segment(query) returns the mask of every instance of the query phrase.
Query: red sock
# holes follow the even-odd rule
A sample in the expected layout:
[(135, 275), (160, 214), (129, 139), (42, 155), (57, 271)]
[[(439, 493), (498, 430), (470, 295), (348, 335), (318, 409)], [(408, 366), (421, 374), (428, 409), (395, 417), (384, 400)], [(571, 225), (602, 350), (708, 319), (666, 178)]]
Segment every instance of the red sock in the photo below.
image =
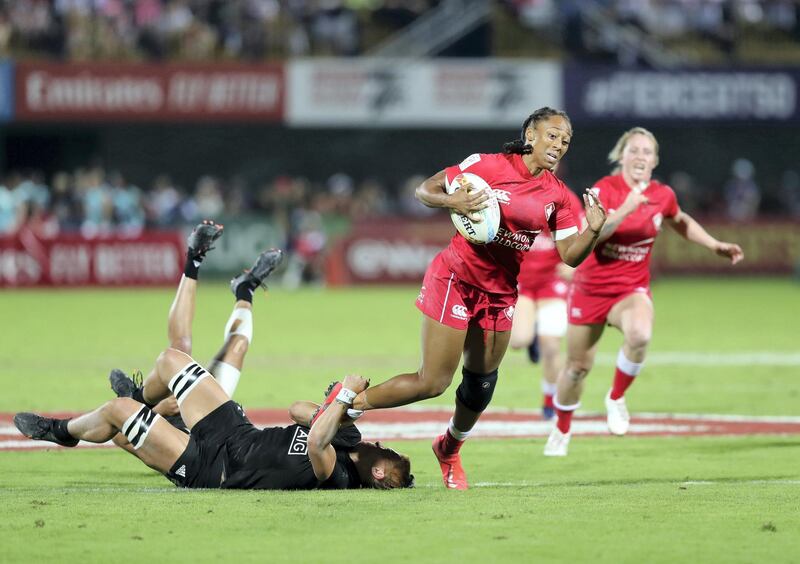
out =
[(628, 388), (634, 381), (635, 377), (627, 374), (617, 367), (615, 371), (613, 386), (610, 395), (611, 400), (616, 400), (620, 399)]
[(441, 444), (442, 451), (444, 454), (453, 455), (458, 454), (461, 447), (465, 441), (463, 440), (460, 441), (454, 438), (450, 433), (448, 428), (444, 435), (444, 438)]
[(556, 426), (561, 432), (565, 434), (569, 432), (571, 427), (571, 422), (574, 411), (567, 411), (556, 408), (557, 417), (557, 421)]
[(554, 408), (553, 397), (553, 395), (544, 394), (543, 397), (543, 407), (550, 408)]

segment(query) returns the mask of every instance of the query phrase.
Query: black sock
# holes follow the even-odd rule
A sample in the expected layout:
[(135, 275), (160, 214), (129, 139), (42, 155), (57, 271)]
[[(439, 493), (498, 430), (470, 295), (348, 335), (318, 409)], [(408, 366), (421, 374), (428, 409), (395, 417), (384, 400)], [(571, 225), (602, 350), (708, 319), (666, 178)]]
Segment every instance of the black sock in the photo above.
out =
[(155, 404), (152, 404), (146, 401), (143, 395), (143, 386), (139, 386), (132, 392), (131, 398), (138, 402), (143, 404), (150, 408), (154, 407)]
[(236, 288), (235, 296), (237, 300), (243, 300), (252, 303), (253, 300), (254, 290), (249, 282), (241, 282)]
[(53, 433), (56, 438), (61, 441), (68, 442), (76, 439), (69, 433), (67, 429), (67, 425), (70, 419), (54, 419)]
[(199, 267), (202, 262), (202, 257), (195, 257), (187, 256), (184, 268), (184, 275), (188, 278), (192, 279), (197, 280), (199, 275)]

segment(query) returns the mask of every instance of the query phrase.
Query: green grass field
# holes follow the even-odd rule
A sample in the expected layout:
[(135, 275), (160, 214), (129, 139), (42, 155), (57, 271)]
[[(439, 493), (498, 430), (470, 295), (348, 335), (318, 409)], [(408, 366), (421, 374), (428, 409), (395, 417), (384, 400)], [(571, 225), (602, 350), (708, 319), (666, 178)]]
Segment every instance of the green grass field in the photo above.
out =
[[(575, 438), (568, 458), (551, 460), (540, 455), (544, 439), (472, 440), (462, 452), (474, 488), (467, 492), (444, 491), (428, 441), (402, 441), (394, 445), (411, 456), (418, 487), (413, 491), (265, 492), (179, 491), (126, 453), (109, 449), (68, 451), (0, 452), (0, 562), (266, 561), (397, 562), (797, 562), (800, 554), (800, 436), (743, 437)], [(657, 314), (651, 361), (628, 396), (631, 411), (800, 416), (800, 374), (797, 320), (800, 316), (800, 285), (790, 280), (694, 280), (663, 280), (654, 286)], [(0, 293), (3, 335), (0, 351), (0, 412), (85, 410), (110, 398), (106, 376), (111, 367), (147, 369), (166, 342), (166, 314), (172, 290), (113, 290), (109, 291), (24, 291)], [(420, 316), (412, 304), (418, 288), (279, 291), (257, 298), (255, 338), (236, 397), (246, 408), (287, 406), (293, 399), (317, 399), (328, 382), (349, 371), (359, 372), (377, 382), (418, 365)], [(201, 284), (195, 325), (195, 357), (207, 360), (216, 350), (232, 300), (224, 285)], [(538, 373), (520, 353), (508, 352), (493, 405), (534, 409), (538, 401)], [(587, 384), (583, 411), (601, 411), (620, 337), (610, 329), (601, 344), (601, 357)], [(428, 404), (451, 406), (453, 389)]]

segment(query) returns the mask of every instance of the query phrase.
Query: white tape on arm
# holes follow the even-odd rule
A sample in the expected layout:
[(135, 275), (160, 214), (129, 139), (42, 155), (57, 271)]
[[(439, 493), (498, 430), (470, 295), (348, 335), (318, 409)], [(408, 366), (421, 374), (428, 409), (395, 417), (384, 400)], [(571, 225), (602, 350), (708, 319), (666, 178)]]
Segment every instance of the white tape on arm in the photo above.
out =
[(351, 406), (354, 400), (358, 393), (346, 388), (342, 388), (338, 393), (336, 397), (336, 401), (346, 405)]

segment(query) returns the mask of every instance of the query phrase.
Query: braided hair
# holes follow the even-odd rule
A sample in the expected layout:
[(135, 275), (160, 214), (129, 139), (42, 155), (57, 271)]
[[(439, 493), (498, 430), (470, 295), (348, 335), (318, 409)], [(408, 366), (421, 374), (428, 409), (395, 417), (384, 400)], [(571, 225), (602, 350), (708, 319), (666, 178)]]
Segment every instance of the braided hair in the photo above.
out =
[(503, 144), (503, 153), (508, 154), (519, 154), (523, 155), (532, 153), (533, 147), (525, 140), (525, 131), (532, 125), (535, 127), (538, 122), (554, 116), (561, 116), (569, 122), (569, 118), (566, 112), (549, 107), (543, 107), (538, 109), (528, 116), (522, 125), (520, 139)]

